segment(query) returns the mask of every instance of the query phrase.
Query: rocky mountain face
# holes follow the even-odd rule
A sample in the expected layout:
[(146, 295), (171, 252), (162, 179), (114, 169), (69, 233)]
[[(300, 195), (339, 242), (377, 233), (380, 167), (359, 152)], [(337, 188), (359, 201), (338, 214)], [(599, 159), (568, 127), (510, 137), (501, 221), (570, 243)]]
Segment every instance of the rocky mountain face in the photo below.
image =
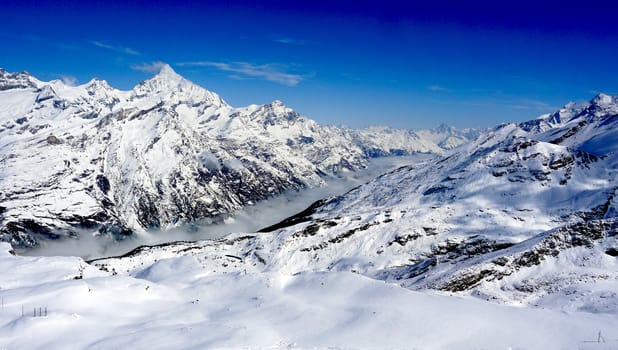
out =
[(289, 108), (278, 100), (268, 104), (234, 108), (217, 95), (185, 79), (166, 66), (156, 76), (139, 84), (130, 91), (118, 91), (97, 78), (81, 86), (68, 86), (59, 81), (41, 82), (27, 73), (9, 73), (0, 69), (0, 239), (19, 247), (34, 247), (39, 240), (76, 236), (83, 230), (121, 238), (147, 229), (163, 229), (183, 223), (198, 224), (221, 220), (238, 209), (289, 190), (323, 185), (325, 176), (366, 167), (369, 157), (426, 152), (442, 153), (444, 148), (411, 132), (388, 129), (361, 131), (320, 125)]
[(447, 152), (444, 156), (418, 165), (399, 168), (341, 196), (322, 200), (301, 213), (258, 234), (237, 234), (218, 241), (170, 244), (156, 247), (142, 247), (122, 257), (96, 261), (100, 267), (119, 273), (136, 273), (153, 260), (180, 255), (195, 255), (209, 271), (277, 271), (290, 274), (306, 271), (352, 271), (417, 290), (434, 289), (449, 293), (467, 294), (503, 303), (614, 313), (618, 304), (618, 195), (618, 101), (616, 96), (599, 95), (588, 103), (568, 105), (556, 112), (525, 123), (500, 125), (480, 135), (476, 140)]

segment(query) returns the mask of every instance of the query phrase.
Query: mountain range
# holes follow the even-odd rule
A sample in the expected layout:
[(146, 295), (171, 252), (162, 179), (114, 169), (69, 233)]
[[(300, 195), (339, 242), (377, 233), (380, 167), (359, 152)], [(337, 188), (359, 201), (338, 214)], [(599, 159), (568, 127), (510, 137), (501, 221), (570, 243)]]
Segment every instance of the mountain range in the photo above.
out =
[(436, 290), (446, 293), (472, 296), (505, 304), (546, 307), (559, 310), (614, 314), (618, 311), (618, 204), (618, 188), (618, 97), (601, 94), (588, 102), (579, 104), (570, 103), (557, 111), (527, 122), (503, 124), (482, 133), (475, 139), (424, 163), (401, 167), (342, 195), (320, 200), (302, 212), (258, 233), (233, 234), (217, 241), (182, 242), (139, 248), (123, 256), (94, 261), (97, 266), (112, 273), (138, 275), (160, 259), (187, 255), (196, 257), (205, 270), (213, 273), (245, 271), (294, 275), (307, 272), (352, 272), (415, 290)]
[[(599, 94), (588, 102), (571, 104), (530, 121), (502, 124), (486, 130), (458, 130), (442, 124), (434, 130), (414, 131), (380, 127), (361, 129), (320, 125), (279, 102), (234, 108), (217, 95), (186, 80), (165, 65), (159, 74), (128, 91), (120, 91), (97, 79), (80, 86), (69, 86), (59, 81), (41, 82), (27, 73), (0, 72), (0, 241), (0, 297), (0, 347), (47, 348), (437, 348), (614, 349), (618, 309), (618, 96)], [(266, 205), (263, 201), (293, 190), (322, 186), (333, 177), (357, 174), (375, 157), (427, 153), (399, 167), (341, 194), (320, 199), (302, 211), (257, 232), (237, 232), (215, 239), (144, 245), (122, 255), (85, 261), (75, 256), (18, 256), (13, 248), (32, 248), (52, 240), (67, 247), (64, 255), (75, 255), (69, 243), (88, 245), (85, 234), (118, 239), (147, 236), (151, 229), (173, 237), (169, 228), (182, 225), (181, 230), (227, 219), (243, 207)], [(38, 255), (36, 250), (20, 249), (19, 253)]]
[(183, 78), (166, 65), (158, 74), (127, 91), (114, 90), (106, 81), (95, 79), (80, 86), (69, 86), (60, 81), (43, 82), (27, 73), (9, 73), (0, 68), (0, 239), (18, 247), (35, 247), (41, 240), (77, 237), (84, 232), (110, 236), (120, 239), (148, 230), (165, 229), (181, 225), (199, 225), (222, 221), (239, 209), (288, 191), (324, 185), (327, 177), (367, 167), (369, 158), (417, 153), (441, 154), (478, 136), (478, 130), (458, 130), (442, 126), (436, 130), (418, 132), (382, 127), (359, 129), (321, 125), (299, 114), (279, 101), (239, 108), (232, 107), (219, 96)]

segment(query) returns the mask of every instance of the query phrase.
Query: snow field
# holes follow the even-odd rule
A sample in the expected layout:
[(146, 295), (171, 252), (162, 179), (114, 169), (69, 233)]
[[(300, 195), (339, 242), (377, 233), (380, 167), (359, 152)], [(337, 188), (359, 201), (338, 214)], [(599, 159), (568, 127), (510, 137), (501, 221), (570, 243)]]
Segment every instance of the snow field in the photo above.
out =
[[(595, 340), (599, 331), (611, 342), (618, 325), (618, 319), (611, 315), (553, 311), (502, 306), (472, 299), (427, 293), (412, 292), (397, 285), (374, 280), (348, 272), (327, 273), (311, 272), (293, 276), (276, 273), (244, 273), (210, 274), (192, 257), (161, 259), (135, 276), (110, 276), (87, 265), (81, 259), (64, 257), (34, 258), (18, 257), (5, 254), (0, 259), (2, 270), (11, 272), (0, 276), (0, 295), (3, 299), (3, 307), (0, 311), (0, 349), (108, 349), (112, 348), (157, 349), (224, 348), (237, 349), (483, 349), (576, 349), (595, 344), (584, 342)], [(48, 308), (48, 317), (32, 317), (32, 309), (39, 306)], [(26, 314), (20, 315), (23, 304)], [(4, 252), (9, 246), (2, 244)], [(73, 279), (81, 274), (83, 279)]]

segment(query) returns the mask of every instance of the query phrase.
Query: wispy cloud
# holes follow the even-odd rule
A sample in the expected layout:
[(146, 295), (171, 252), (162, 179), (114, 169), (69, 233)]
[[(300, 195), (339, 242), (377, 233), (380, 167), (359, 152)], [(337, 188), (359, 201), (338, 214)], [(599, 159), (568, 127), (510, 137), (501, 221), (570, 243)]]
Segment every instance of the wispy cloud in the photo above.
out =
[(138, 64), (131, 65), (131, 69), (148, 73), (157, 73), (167, 64), (164, 62), (158, 61), (153, 62)]
[(69, 75), (60, 75), (60, 78), (65, 85), (72, 86), (76, 86), (78, 82), (78, 80), (76, 77)]
[(525, 110), (548, 111), (552, 110), (557, 108), (543, 101), (536, 100), (532, 99), (524, 98), (510, 104), (510, 107), (514, 109)]
[(240, 79), (257, 78), (289, 86), (296, 86), (308, 76), (286, 72), (287, 66), (273, 63), (258, 65), (246, 62), (229, 62), (197, 61), (195, 62), (184, 62), (178, 63), (178, 66), (197, 67), (211, 67), (226, 72), (233, 73), (229, 76), (234, 79)]
[(618, 92), (614, 91), (605, 91), (593, 90), (589, 90), (588, 93), (595, 96), (601, 93), (609, 95), (614, 95), (618, 94)]
[(447, 92), (451, 91), (451, 90), (445, 87), (438, 85), (431, 85), (426, 88), (430, 91), (437, 92)]
[(522, 110), (538, 112), (550, 112), (559, 108), (543, 101), (526, 98), (498, 99), (491, 99), (483, 100), (467, 100), (458, 103), (468, 106), (486, 108), (494, 109), (495, 108), (507, 108), (515, 110)]
[(91, 41), (92, 44), (98, 47), (110, 50), (116, 52), (128, 55), (138, 56), (142, 54), (141, 53), (131, 48), (111, 45), (98, 41)]
[(290, 45), (305, 45), (306, 43), (306, 41), (287, 37), (280, 37), (282, 38), (278, 38), (274, 39), (274, 42)]

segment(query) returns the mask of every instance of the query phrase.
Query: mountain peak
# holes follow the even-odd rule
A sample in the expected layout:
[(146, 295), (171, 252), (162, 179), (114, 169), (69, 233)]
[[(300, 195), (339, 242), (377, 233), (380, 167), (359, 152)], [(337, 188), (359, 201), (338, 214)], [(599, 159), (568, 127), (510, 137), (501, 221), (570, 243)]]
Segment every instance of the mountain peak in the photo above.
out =
[(599, 94), (595, 96), (591, 102), (596, 105), (602, 106), (611, 104), (613, 101), (613, 97), (609, 95), (603, 93), (599, 93)]
[(9, 72), (5, 69), (0, 67), (0, 75), (15, 76), (32, 76), (28, 71), (16, 72), (12, 72), (14, 73)]
[(138, 84), (134, 89), (141, 92), (168, 92), (181, 90), (185, 87), (195, 85), (175, 72), (168, 64), (163, 64), (158, 73), (152, 77)]
[(439, 134), (448, 133), (453, 133), (453, 128), (450, 126), (444, 123), (442, 123), (432, 130), (436, 133), (441, 133)]
[(180, 81), (185, 80), (182, 76), (175, 72), (169, 64), (163, 64), (160, 69), (158, 73), (149, 80), (153, 80), (164, 81), (169, 82), (175, 85), (180, 82)]
[(284, 103), (280, 100), (275, 100), (270, 104), (273, 106), (280, 106), (278, 107), (284, 106)]
[(91, 89), (93, 90), (100, 89), (109, 90), (113, 89), (108, 83), (106, 80), (102, 80), (97, 78), (93, 78), (88, 82), (84, 85), (87, 89)]
[(16, 88), (36, 88), (36, 80), (29, 73), (25, 71), (17, 73), (10, 73), (0, 67), (0, 91), (5, 90)]
[(159, 100), (164, 99), (173, 99), (181, 101), (205, 102), (219, 106), (224, 106), (228, 104), (216, 94), (192, 82), (175, 72), (169, 64), (162, 64), (158, 73), (151, 78), (140, 83), (133, 89), (133, 93), (139, 97), (149, 96), (154, 97)]
[(275, 100), (265, 106), (268, 108), (279, 111), (288, 112), (292, 111), (292, 109), (284, 104), (281, 100)]
[(183, 78), (178, 74), (177, 74), (169, 64), (163, 64), (160, 69), (156, 76), (166, 77), (171, 78), (179, 78), (177, 77)]

